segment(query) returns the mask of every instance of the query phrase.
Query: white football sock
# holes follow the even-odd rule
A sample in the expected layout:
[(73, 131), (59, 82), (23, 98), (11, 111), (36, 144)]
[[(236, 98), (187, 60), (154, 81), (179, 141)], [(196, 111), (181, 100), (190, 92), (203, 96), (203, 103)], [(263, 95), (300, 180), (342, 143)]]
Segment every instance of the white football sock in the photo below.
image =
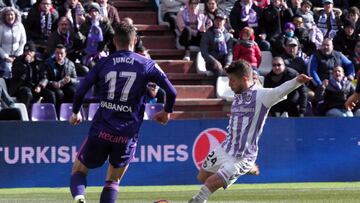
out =
[(200, 202), (206, 202), (211, 194), (212, 194), (210, 190), (204, 185), (203, 185), (200, 190), (198, 194), (193, 197), (195, 199)]

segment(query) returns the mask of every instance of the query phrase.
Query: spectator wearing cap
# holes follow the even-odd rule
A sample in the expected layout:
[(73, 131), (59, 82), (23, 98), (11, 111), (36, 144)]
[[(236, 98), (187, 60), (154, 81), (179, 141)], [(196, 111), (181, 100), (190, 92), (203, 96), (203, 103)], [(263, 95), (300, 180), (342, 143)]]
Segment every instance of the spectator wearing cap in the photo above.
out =
[(230, 20), (231, 27), (234, 29), (234, 38), (238, 38), (241, 30), (245, 27), (251, 27), (254, 31), (255, 41), (258, 43), (261, 50), (270, 50), (270, 44), (265, 39), (266, 35), (260, 35), (260, 26), (261, 8), (257, 7), (253, 0), (237, 0), (234, 5), (234, 6), (231, 11), (229, 16)]
[(16, 58), (13, 64), (13, 76), (10, 81), (9, 88), (9, 93), (17, 98), (18, 101), (25, 104), (29, 111), (32, 103), (38, 101), (42, 96), (42, 102), (49, 103), (54, 102), (51, 98), (51, 92), (44, 87), (40, 82), (41, 78), (41, 72), (40, 68), (42, 63), (35, 57), (36, 49), (35, 44), (30, 41), (24, 46), (24, 50), (22, 55)]
[(281, 58), (282, 57), (286, 67), (291, 68), (295, 70), (300, 74), (308, 72), (307, 71), (307, 67), (304, 58), (303, 59), (300, 55), (299, 57), (299, 49), (300, 45), (298, 41), (294, 38), (286, 38), (284, 44), (284, 48), (285, 52), (281, 54)]
[(234, 61), (236, 61), (240, 59), (242, 59), (246, 61), (251, 65), (253, 69), (257, 69), (260, 65), (261, 61), (261, 52), (259, 47), (255, 41), (254, 30), (250, 27), (245, 27), (241, 30), (239, 38), (236, 43), (234, 47), (233, 56)]
[[(303, 84), (302, 86), (295, 90), (290, 93), (285, 100), (282, 101), (275, 105), (270, 109), (269, 114), (271, 116), (277, 117), (281, 116), (286, 111), (290, 117), (303, 117), (306, 110), (307, 102), (307, 93), (306, 88)], [(286, 67), (284, 62), (281, 57), (274, 57), (272, 61), (272, 68), (271, 72), (264, 76), (264, 88), (273, 88), (279, 86), (285, 82), (290, 80), (296, 77), (299, 73), (293, 69)]]
[(84, 65), (88, 66), (89, 68), (93, 67), (98, 60), (109, 55), (110, 50), (112, 45), (112, 40), (114, 36), (114, 31), (109, 21), (105, 18), (100, 15), (100, 8), (99, 4), (95, 3), (91, 3), (88, 7), (88, 11), (89, 17), (86, 18), (85, 22), (81, 25), (80, 30), (81, 34), (86, 37), (86, 41), (84, 45), (84, 56), (82, 60)]
[(338, 65), (342, 66), (345, 72), (345, 76), (350, 80), (353, 80), (355, 73), (354, 66), (350, 60), (346, 56), (340, 52), (333, 50), (333, 40), (329, 38), (325, 38), (322, 43), (321, 48), (314, 53), (310, 58), (308, 67), (309, 71), (308, 75), (310, 75), (313, 79), (313, 84), (315, 88), (319, 85), (321, 85), (324, 79), (329, 79), (332, 71), (334, 67)]
[(334, 50), (336, 50), (343, 53), (344, 55), (348, 57), (351, 56), (354, 50), (355, 44), (356, 44), (357, 36), (355, 33), (355, 26), (356, 26), (354, 22), (347, 20), (345, 20), (343, 24), (343, 29), (342, 29), (339, 31), (337, 33), (333, 41), (334, 45)]
[(29, 13), (25, 22), (25, 27), (27, 31), (28, 41), (33, 41), (37, 46), (42, 48), (37, 51), (43, 52), (46, 47), (46, 43), (49, 36), (57, 27), (56, 23), (59, 16), (57, 11), (53, 8), (51, 0), (38, 0), (36, 4), (35, 3)]
[(52, 100), (58, 111), (60, 106), (62, 102), (72, 103), (73, 99), (76, 90), (77, 80), (77, 75), (74, 63), (66, 57), (66, 47), (59, 43), (56, 47), (54, 55), (46, 60), (43, 64), (43, 66), (41, 69), (41, 77), (40, 86), (45, 88), (51, 92), (52, 96)]
[(310, 29), (307, 28), (304, 23), (303, 17), (300, 15), (295, 15), (292, 22), (295, 26), (295, 36), (299, 41), (299, 49), (303, 52), (308, 56), (312, 54), (316, 49), (316, 45), (310, 39), (309, 35)]
[(86, 14), (84, 7), (80, 1), (78, 0), (66, 0), (58, 9), (60, 18), (61, 17), (66, 16), (69, 20), (71, 24), (71, 26), (75, 33), (77, 33), (81, 24), (85, 21), (85, 12)]
[(206, 63), (206, 68), (211, 71), (216, 75), (220, 75), (224, 73), (224, 69), (232, 63), (233, 59), (233, 46), (234, 42), (231, 34), (227, 31), (225, 27), (226, 17), (222, 12), (218, 12), (215, 18), (213, 27), (207, 30), (203, 36), (201, 40), (200, 45), (201, 54), (204, 59)]
[(23, 53), (23, 49), (26, 42), (26, 35), (24, 27), (21, 21), (21, 17), (19, 13), (15, 8), (9, 7), (4, 7), (0, 12), (0, 54), (0, 77), (7, 79), (10, 79), (12, 75), (12, 64), (16, 57), (21, 55)]
[(312, 3), (310, 0), (304, 0), (301, 4), (301, 5), (300, 9), (299, 9), (297, 14), (301, 16), (303, 16), (302, 17), (304, 21), (304, 25), (308, 28), (312, 27), (313, 24), (315, 24), (314, 15), (314, 14), (311, 9), (312, 9), (313, 4)]
[(341, 22), (340, 15), (342, 14), (335, 13), (333, 6), (333, 0), (323, 0), (323, 9), (319, 11), (315, 21), (317, 22), (317, 26), (322, 32), (325, 38), (334, 38), (337, 32), (341, 27)]
[(274, 41), (275, 38), (279, 37), (279, 35), (282, 35), (284, 29), (283, 28), (286, 22), (291, 22), (294, 15), (292, 11), (287, 5), (285, 0), (273, 0), (269, 6), (263, 10), (262, 14), (260, 18), (260, 29), (261, 29), (260, 33), (262, 34), (266, 34), (266, 38), (272, 45), (271, 41), (275, 42)]
[(289, 22), (288, 22), (284, 24), (284, 32), (276, 37), (274, 38), (270, 41), (272, 49), (271, 50), (273, 56), (278, 56), (284, 53), (284, 43), (286, 38), (296, 38), (295, 33), (295, 26), (293, 23)]
[(177, 27), (181, 33), (179, 37), (179, 43), (185, 47), (185, 55), (183, 59), (189, 61), (190, 59), (190, 53), (189, 46), (193, 45), (194, 46), (199, 46), (202, 35), (206, 32), (206, 20), (205, 16), (199, 9), (199, 0), (189, 0), (189, 2), (185, 9), (177, 13), (177, 17), (176, 24), (177, 22)]

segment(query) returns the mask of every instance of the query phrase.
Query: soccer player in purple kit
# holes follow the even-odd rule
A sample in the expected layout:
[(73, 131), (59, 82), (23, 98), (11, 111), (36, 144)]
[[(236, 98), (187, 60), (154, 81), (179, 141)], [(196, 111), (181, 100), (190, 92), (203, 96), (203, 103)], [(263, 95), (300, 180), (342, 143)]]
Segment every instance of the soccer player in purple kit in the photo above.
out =
[(253, 80), (253, 71), (250, 64), (242, 59), (233, 63), (225, 70), (229, 78), (229, 85), (235, 93), (235, 98), (232, 104), (231, 109), (227, 137), (221, 145), (209, 153), (202, 166), (197, 177), (200, 182), (204, 183), (199, 192), (189, 200), (189, 203), (205, 203), (211, 194), (221, 187), (225, 189), (232, 185), (240, 176), (249, 172), (254, 166), (258, 153), (258, 142), (262, 132), (268, 112), (271, 107), (285, 98), (285, 96), (303, 84), (311, 80), (312, 78), (302, 74), (293, 79), (288, 81), (277, 87), (273, 88), (263, 88), (256, 85)]
[(166, 102), (163, 110), (156, 114), (154, 120), (162, 124), (166, 124), (170, 117), (176, 97), (176, 91), (164, 73), (155, 62), (140, 55), (133, 52), (134, 45), (136, 41), (136, 28), (131, 25), (119, 24), (114, 27), (115, 35), (113, 41), (116, 47), (117, 52), (99, 61), (90, 71), (83, 82), (79, 85), (74, 99), (73, 108), (73, 113), (69, 120), (71, 124), (75, 125), (81, 122), (82, 118), (79, 112), (82, 100), (87, 91), (95, 83), (100, 84), (100, 88), (98, 96), (100, 100), (100, 107), (96, 113), (93, 120), (87, 137), (79, 150), (77, 157), (73, 165), (70, 183), (70, 190), (75, 202), (85, 202), (85, 190), (87, 183), (86, 177), (89, 170), (102, 166), (106, 160), (110, 160), (105, 183), (100, 198), (100, 203), (114, 203), (117, 199), (120, 181), (127, 169), (130, 162), (134, 155), (139, 135), (139, 129), (143, 120), (145, 96), (148, 82), (154, 82), (164, 90), (166, 94)]

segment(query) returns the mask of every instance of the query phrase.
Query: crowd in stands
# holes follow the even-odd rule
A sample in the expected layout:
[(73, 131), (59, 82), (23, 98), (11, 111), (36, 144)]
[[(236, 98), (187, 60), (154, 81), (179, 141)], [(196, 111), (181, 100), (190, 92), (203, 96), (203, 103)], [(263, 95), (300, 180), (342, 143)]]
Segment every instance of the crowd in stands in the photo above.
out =
[[(358, 116), (358, 111), (348, 112), (343, 105), (349, 95), (354, 91), (354, 87), (360, 67), (360, 1), (353, 0), (206, 0), (160, 0), (158, 11), (163, 21), (168, 23), (169, 27), (185, 50), (184, 60), (192, 60), (191, 46), (198, 46), (206, 64), (206, 68), (216, 76), (224, 75), (224, 70), (235, 60), (242, 59), (248, 61), (257, 74), (261, 63), (263, 52), (272, 52), (272, 70), (264, 76), (263, 87), (275, 87), (301, 73), (305, 73), (313, 77), (313, 82), (294, 92), (285, 100), (272, 108), (270, 115), (279, 116), (286, 112), (291, 116), (304, 116), (309, 104), (317, 115), (340, 116)], [(71, 103), (78, 83), (96, 63), (100, 59), (116, 51), (112, 41), (114, 34), (114, 23), (122, 22), (130, 24), (134, 23), (131, 18), (120, 19), (117, 9), (107, 0), (38, 0), (34, 2), (26, 0), (0, 0), (0, 77), (5, 81), (7, 88), (1, 87), (0, 92), (4, 106), (12, 106), (8, 99), (24, 103), (29, 111), (33, 102), (53, 103), (58, 111), (62, 102)], [(148, 102), (163, 103), (163, 93), (153, 84), (149, 84)], [(141, 41), (139, 32), (135, 51), (147, 57), (151, 57)]]

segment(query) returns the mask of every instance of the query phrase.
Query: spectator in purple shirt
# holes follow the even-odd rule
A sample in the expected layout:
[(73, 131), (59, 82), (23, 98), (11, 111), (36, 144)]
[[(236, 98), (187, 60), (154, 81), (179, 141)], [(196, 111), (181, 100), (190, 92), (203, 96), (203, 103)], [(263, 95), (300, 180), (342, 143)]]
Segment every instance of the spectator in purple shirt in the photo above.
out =
[(85, 202), (85, 197), (86, 177), (89, 170), (100, 167), (109, 159), (109, 165), (107, 177), (100, 198), (100, 202), (112, 203), (116, 201), (119, 189), (119, 183), (134, 155), (139, 135), (139, 129), (143, 120), (145, 105), (145, 100), (148, 82), (153, 82), (159, 85), (166, 93), (166, 102), (163, 110), (156, 114), (154, 119), (162, 124), (166, 124), (170, 117), (176, 97), (176, 91), (162, 70), (151, 60), (133, 52), (136, 39), (136, 30), (134, 26), (121, 23), (115, 26), (115, 34), (114, 41), (117, 52), (107, 57), (100, 60), (90, 71), (86, 77), (80, 84), (74, 99), (73, 108), (73, 114), (68, 121), (74, 125), (81, 122), (81, 115), (79, 112), (85, 93), (91, 88), (93, 84), (98, 83), (100, 87), (99, 94), (100, 106), (94, 117), (87, 137), (74, 163), (72, 171), (70, 189), (75, 202)]

